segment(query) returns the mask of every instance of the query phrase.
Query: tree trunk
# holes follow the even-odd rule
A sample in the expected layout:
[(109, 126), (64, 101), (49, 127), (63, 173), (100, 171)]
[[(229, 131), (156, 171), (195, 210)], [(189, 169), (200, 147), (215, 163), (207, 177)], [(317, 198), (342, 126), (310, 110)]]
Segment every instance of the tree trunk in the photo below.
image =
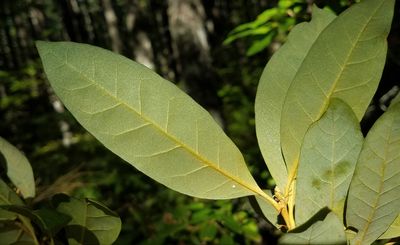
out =
[(182, 79), (185, 83), (189, 93), (200, 103), (205, 107), (209, 109), (218, 108), (220, 104), (216, 92), (218, 89), (218, 78), (212, 67), (212, 62), (209, 49), (208, 34), (205, 27), (206, 16), (203, 6), (199, 0), (169, 0), (169, 4), (168, 13), (174, 53), (178, 59), (178, 71), (181, 75)]
[(122, 49), (122, 43), (119, 32), (118, 27), (118, 21), (114, 10), (112, 4), (110, 0), (102, 0), (102, 4), (104, 9), (104, 14), (108, 30), (109, 36), (111, 40), (111, 46), (113, 51), (116, 52), (121, 53)]

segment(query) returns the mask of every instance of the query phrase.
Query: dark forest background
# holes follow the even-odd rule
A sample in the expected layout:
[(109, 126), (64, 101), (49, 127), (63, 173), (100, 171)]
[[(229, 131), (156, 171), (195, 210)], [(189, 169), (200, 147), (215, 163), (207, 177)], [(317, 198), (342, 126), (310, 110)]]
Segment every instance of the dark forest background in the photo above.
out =
[[(297, 23), (309, 20), (313, 3), (339, 14), (355, 1), (345, 0), (146, 0), (0, 0), (0, 135), (22, 150), (31, 162), (37, 182), (38, 194), (32, 205), (48, 200), (54, 193), (63, 192), (80, 197), (90, 197), (103, 202), (121, 216), (124, 225), (117, 244), (203, 244), (212, 243), (229, 244), (274, 243), (279, 235), (263, 218), (253, 211), (245, 198), (231, 201), (209, 201), (188, 197), (170, 190), (150, 179), (108, 151), (79, 125), (54, 94), (46, 79), (34, 44), (35, 40), (68, 41), (88, 43), (112, 50), (146, 65), (182, 88), (211, 113), (242, 151), (250, 168), (262, 188), (272, 188), (274, 184), (266, 169), (257, 145), (254, 126), (254, 101), (259, 77), (269, 58), (285, 40), (290, 29)], [(389, 101), (399, 91), (400, 79), (400, 10), (397, 4), (391, 33), (389, 37), (389, 49), (387, 61), (381, 84), (362, 123), (364, 133), (385, 109)]]

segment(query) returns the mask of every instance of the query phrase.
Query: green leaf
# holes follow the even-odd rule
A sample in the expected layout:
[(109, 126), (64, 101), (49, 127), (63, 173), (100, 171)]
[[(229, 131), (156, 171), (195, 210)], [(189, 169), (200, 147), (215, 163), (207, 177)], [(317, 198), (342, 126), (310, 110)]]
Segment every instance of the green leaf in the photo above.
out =
[(8, 221), (6, 222), (0, 222), (0, 240), (2, 244), (23, 244), (27, 245), (32, 244), (38, 244), (35, 240), (26, 233), (21, 226), (13, 222)]
[(391, 106), (395, 105), (395, 104), (400, 102), (400, 93), (399, 93), (391, 100), (390, 105)]
[[(254, 196), (250, 197), (250, 202), (252, 205), (253, 209), (257, 212), (277, 228), (279, 229), (281, 224), (278, 221), (279, 212), (268, 203), (265, 202), (265, 200), (258, 196), (252, 197)], [(263, 191), (268, 195), (267, 190)]]
[(205, 224), (204, 225), (200, 227), (199, 235), (202, 241), (213, 241), (215, 238), (217, 234), (218, 230), (216, 224), (212, 222)]
[(71, 217), (72, 219), (65, 228), (66, 235), (68, 239), (69, 244), (112, 244), (117, 238), (121, 229), (121, 221), (117, 214), (110, 210), (102, 204), (93, 200), (85, 199), (87, 200), (81, 200), (61, 194), (55, 196), (53, 200), (57, 206), (57, 211), (62, 213)]
[[(0, 224), (0, 242), (3, 235), (4, 235), (4, 239), (8, 239), (13, 237), (13, 235), (18, 234), (22, 237), (26, 236), (30, 237), (32, 241), (36, 242), (36, 239), (34, 229), (31, 224), (29, 219), (15, 213), (16, 212), (11, 212), (3, 208), (3, 206), (18, 205), (22, 206), (24, 203), (16, 193), (10, 188), (8, 186), (4, 181), (0, 179), (0, 214), (1, 216), (0, 220), (14, 220), (18, 218), (22, 223), (22, 228), (18, 228), (17, 230), (13, 228), (8, 229), (6, 226), (3, 230)], [(0, 222), (1, 225), (5, 223)], [(6, 221), (7, 225), (9, 223)]]
[(353, 227), (359, 231), (353, 242), (355, 244), (369, 244), (375, 240), (385, 232), (398, 215), (400, 211), (400, 102), (390, 107), (375, 123), (369, 132), (366, 138), (361, 151), (350, 187), (348, 196), (346, 216), (347, 226)]
[(257, 27), (253, 29), (249, 29), (229, 35), (227, 39), (224, 40), (223, 44), (225, 45), (229, 44), (238, 39), (249, 36), (265, 35), (267, 34), (273, 30), (273, 27), (270, 25), (265, 25), (263, 26)]
[(23, 205), (23, 201), (20, 198), (4, 181), (0, 179), (0, 205)]
[(247, 57), (248, 56), (251, 56), (256, 54), (260, 52), (266, 48), (270, 44), (277, 33), (276, 31), (271, 31), (270, 33), (261, 39), (259, 40), (253, 41), (252, 45), (250, 46), (246, 52)]
[[(0, 205), (23, 205), (23, 202), (19, 197), (4, 181), (0, 179)], [(16, 218), (18, 216), (14, 213), (10, 212), (3, 209), (0, 209), (0, 220), (12, 220)]]
[(192, 99), (173, 84), (165, 80), (144, 66), (106, 50), (88, 45), (66, 42), (38, 42), (37, 46), (48, 78), (56, 93), (81, 124), (109, 149), (149, 176), (170, 188), (183, 193), (201, 198), (218, 199), (226, 199), (258, 194), (264, 195), (247, 168), (242, 155), (233, 142), (229, 139), (207, 111), (202, 108)]
[(25, 206), (15, 205), (1, 206), (5, 210), (24, 216), (32, 221), (40, 227), (41, 231), (50, 235), (53, 236), (72, 219), (69, 216), (51, 209), (46, 209), (44, 208), (36, 210), (33, 210)]
[(20, 190), (23, 197), (25, 198), (34, 197), (35, 195), (35, 185), (32, 168), (28, 160), (19, 150), (4, 139), (0, 136), (0, 153), (2, 153), (6, 161), (6, 165), (7, 175), (13, 184)]
[(295, 26), (289, 35), (287, 41), (273, 56), (265, 68), (259, 82), (255, 103), (255, 109), (256, 129), (257, 137), (261, 151), (270, 172), (280, 190), (284, 191), (288, 177), (284, 160), (282, 156), (280, 138), (281, 111), (283, 106), (286, 93), (297, 71), (312, 45), (322, 31), (336, 16), (327, 11), (319, 9), (314, 6), (313, 11), (313, 17), (311, 23), (302, 23)]
[(363, 137), (356, 117), (350, 107), (342, 101), (338, 99), (333, 99), (325, 114), (309, 128), (304, 138), (297, 177), (296, 198), (296, 224), (302, 224), (324, 207), (328, 207), (342, 219), (346, 196), (362, 145), (363, 141)]
[(317, 245), (324, 244), (330, 244), (335, 245), (346, 244), (346, 238), (342, 223), (338, 217), (333, 213), (331, 212), (326, 215), (326, 217), (322, 220), (317, 221), (305, 230), (302, 230), (302, 227), (298, 227), (291, 232), (284, 234), (280, 240), (279, 239), (279, 244), (286, 245), (290, 245), (313, 244)]
[(282, 112), (281, 131), (281, 142), (283, 154), (289, 170), (295, 170), (299, 159), (300, 146), (306, 132), (310, 125), (321, 117), (328, 105), (330, 98), (340, 98), (352, 108), (359, 120), (362, 118), (377, 87), (380, 79), (386, 58), (387, 46), (386, 38), (390, 29), (393, 14), (394, 0), (365, 0), (360, 3), (353, 5), (334, 20), (320, 35), (308, 53), (297, 73), (288, 91)]
[(389, 239), (397, 237), (400, 237), (400, 216), (399, 214), (395, 220), (385, 232), (385, 233), (380, 236), (379, 239)]

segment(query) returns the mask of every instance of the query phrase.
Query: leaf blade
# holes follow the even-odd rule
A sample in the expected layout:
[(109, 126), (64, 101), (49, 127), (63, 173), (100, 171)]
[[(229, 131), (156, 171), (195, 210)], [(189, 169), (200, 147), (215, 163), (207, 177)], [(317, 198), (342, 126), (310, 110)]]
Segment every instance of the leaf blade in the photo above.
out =
[(295, 232), (291, 233), (289, 232), (282, 236), (278, 243), (282, 245), (289, 245), (312, 244), (346, 244), (346, 239), (344, 231), (343, 226), (338, 217), (334, 213), (330, 212), (326, 216), (323, 220), (319, 220), (312, 224), (309, 228), (304, 231), (297, 233)]
[(87, 45), (66, 42), (54, 43), (38, 42), (37, 46), (43, 62), (46, 73), (53, 87), (60, 98), (81, 124), (109, 149), (134, 166), (154, 179), (172, 189), (189, 195), (205, 198), (224, 199), (263, 193), (250, 174), (238, 149), (216, 124), (210, 115), (187, 95), (149, 69), (139, 64), (100, 48)]
[(347, 225), (356, 228), (358, 231), (357, 235), (353, 241), (356, 244), (368, 244), (375, 240), (385, 232), (398, 215), (400, 210), (400, 106), (399, 102), (388, 109), (375, 123), (368, 134), (364, 143), (349, 190), (346, 215)]
[(289, 34), (287, 42), (276, 52), (268, 63), (263, 72), (258, 86), (255, 104), (255, 111), (256, 129), (257, 137), (261, 151), (270, 172), (280, 190), (284, 190), (288, 177), (286, 166), (281, 151), (280, 137), (281, 111), (287, 91), (297, 71), (311, 46), (322, 31), (336, 16), (330, 12), (320, 9), (315, 6), (313, 8), (313, 16), (311, 22), (298, 24)]
[[(4, 181), (0, 179), (0, 205), (23, 205), (23, 201), (20, 198)], [(1, 214), (0, 220), (12, 220), (18, 217), (15, 213), (9, 212), (3, 209), (0, 209), (0, 216)]]
[[(388, 34), (393, 14), (394, 0), (365, 0), (360, 3), (353, 5), (334, 20), (323, 32), (313, 46), (304, 61), (295, 77), (289, 90), (283, 107), (281, 128), (283, 153), (289, 169), (294, 169), (298, 162), (300, 146), (306, 131), (313, 121), (318, 120), (325, 110), (330, 98), (340, 98), (350, 106), (360, 121), (378, 85), (385, 61), (387, 48), (386, 38)], [(312, 99), (303, 95), (312, 94)], [(296, 124), (291, 123), (295, 120)]]
[(57, 203), (57, 211), (71, 217), (71, 219), (65, 228), (69, 244), (112, 244), (117, 238), (121, 229), (121, 221), (117, 214), (110, 210), (102, 204), (89, 199), (81, 200), (61, 194), (59, 194), (52, 200)]
[(7, 169), (7, 175), (11, 181), (21, 192), (24, 198), (35, 197), (35, 185), (32, 168), (29, 162), (25, 156), (14, 146), (4, 139), (5, 138), (0, 137), (0, 153), (2, 153), (6, 161)]
[(339, 99), (333, 99), (324, 115), (317, 121), (311, 125), (304, 138), (302, 148), (297, 178), (296, 197), (296, 223), (301, 224), (305, 222), (323, 208), (327, 207), (335, 212), (339, 217), (343, 217), (344, 205), (347, 193), (363, 141), (363, 136), (357, 119), (349, 106)]

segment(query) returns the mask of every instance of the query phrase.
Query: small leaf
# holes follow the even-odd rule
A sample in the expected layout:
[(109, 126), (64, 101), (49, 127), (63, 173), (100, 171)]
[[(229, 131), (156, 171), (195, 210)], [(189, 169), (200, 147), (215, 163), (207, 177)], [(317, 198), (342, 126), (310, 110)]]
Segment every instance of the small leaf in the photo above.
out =
[(200, 230), (199, 235), (202, 241), (213, 241), (215, 238), (217, 234), (218, 230), (216, 224), (215, 224), (211, 222), (211, 223), (204, 224), (204, 225), (200, 227)]
[(348, 196), (346, 216), (347, 226), (352, 227), (358, 230), (358, 234), (353, 241), (354, 244), (369, 244), (380, 237), (384, 233), (399, 214), (400, 210), (400, 102), (390, 107), (375, 123), (369, 132), (366, 138), (361, 151), (350, 187)]
[(25, 206), (15, 205), (8, 205), (6, 206), (0, 206), (5, 210), (24, 216), (29, 219), (40, 227), (41, 231), (50, 235), (53, 236), (64, 226), (72, 219), (70, 217), (54, 210), (49, 209), (45, 209), (33, 210)]
[[(19, 215), (14, 212), (9, 211), (3, 207), (15, 205), (21, 206), (25, 204), (23, 202), (20, 198), (14, 191), (10, 189), (4, 181), (0, 179), (0, 214), (2, 217), (0, 220), (6, 220), (5, 223), (0, 222), (0, 242), (3, 234), (7, 239), (12, 238), (14, 234), (19, 234), (21, 237), (28, 236), (34, 241), (36, 240), (34, 229), (31, 224), (29, 219), (28, 219), (23, 216)], [(22, 223), (22, 228), (15, 229), (1, 228), (1, 224), (9, 224), (8, 220), (14, 220), (19, 219)]]
[(283, 154), (289, 170), (295, 169), (298, 163), (301, 143), (306, 132), (310, 125), (321, 117), (326, 109), (331, 98), (340, 98), (351, 107), (360, 121), (364, 114), (379, 83), (385, 62), (387, 50), (387, 43), (386, 39), (390, 29), (395, 0), (365, 0), (353, 5), (336, 18), (320, 35), (308, 53), (297, 73), (288, 91), (283, 108), (281, 126), (281, 141)]
[(258, 87), (255, 103), (256, 132), (258, 141), (262, 154), (270, 172), (277, 185), (281, 191), (285, 189), (288, 176), (286, 166), (282, 156), (280, 138), (281, 112), (286, 94), (293, 79), (304, 58), (314, 42), (322, 31), (336, 16), (327, 11), (321, 10), (314, 6), (313, 11), (313, 17), (311, 23), (302, 23), (295, 26), (289, 35), (286, 43), (274, 54), (262, 73)]
[(246, 52), (247, 57), (248, 56), (251, 56), (256, 54), (260, 52), (270, 45), (273, 39), (276, 35), (277, 34), (276, 31), (271, 31), (269, 34), (259, 40), (257, 40), (253, 41), (252, 45), (250, 46)]
[(0, 238), (1, 244), (23, 244), (27, 245), (38, 244), (35, 240), (26, 233), (21, 226), (16, 224), (16, 223), (10, 221), (4, 222), (0, 221)]
[(338, 245), (342, 244), (346, 244), (346, 238), (342, 223), (341, 224), (340, 219), (333, 213), (331, 212), (326, 215), (326, 217), (322, 220), (317, 221), (305, 230), (303, 230), (301, 226), (295, 229), (288, 233), (284, 234), (280, 240), (279, 239), (279, 244), (286, 245), (292, 245), (313, 244), (318, 245), (325, 244)]
[(112, 244), (118, 237), (121, 227), (121, 220), (114, 212), (98, 202), (89, 199), (81, 200), (61, 194), (54, 196), (53, 200), (57, 206), (57, 211), (62, 213), (71, 217), (72, 219), (65, 228), (69, 244)]
[(201, 198), (218, 199), (227, 199), (250, 195), (264, 195), (247, 168), (242, 155), (232, 141), (227, 137), (208, 112), (201, 107), (192, 99), (174, 85), (147, 68), (126, 58), (103, 49), (87, 45), (67, 42), (37, 42), (37, 46), (44, 65), (45, 71), (56, 93), (81, 124), (108, 148), (141, 171), (170, 188), (183, 193)]
[[(258, 196), (252, 196), (250, 197), (249, 198), (250, 202), (254, 210), (257, 212), (273, 225), (277, 228), (279, 229), (280, 225), (278, 218), (279, 214), (279, 212), (273, 207), (268, 203), (265, 202), (265, 200)], [(264, 192), (268, 195), (266, 189)]]
[(400, 216), (399, 214), (395, 220), (386, 231), (386, 232), (379, 237), (379, 239), (389, 239), (393, 238), (400, 237)]
[[(0, 178), (0, 206), (7, 205), (23, 205), (23, 202), (17, 194), (4, 182)], [(0, 220), (12, 220), (16, 218), (18, 216), (14, 213), (10, 212), (3, 209), (0, 209)]]
[(342, 101), (338, 99), (332, 99), (328, 109), (321, 119), (312, 124), (305, 136), (303, 142), (297, 178), (296, 197), (296, 224), (302, 224), (324, 207), (328, 207), (342, 219), (345, 200), (350, 183), (363, 142), (363, 137), (356, 117), (350, 107)]
[(13, 184), (20, 190), (23, 197), (25, 198), (34, 197), (35, 195), (35, 185), (32, 168), (28, 160), (19, 150), (4, 139), (0, 136), (0, 152), (4, 157), (6, 161), (6, 165), (7, 175)]

